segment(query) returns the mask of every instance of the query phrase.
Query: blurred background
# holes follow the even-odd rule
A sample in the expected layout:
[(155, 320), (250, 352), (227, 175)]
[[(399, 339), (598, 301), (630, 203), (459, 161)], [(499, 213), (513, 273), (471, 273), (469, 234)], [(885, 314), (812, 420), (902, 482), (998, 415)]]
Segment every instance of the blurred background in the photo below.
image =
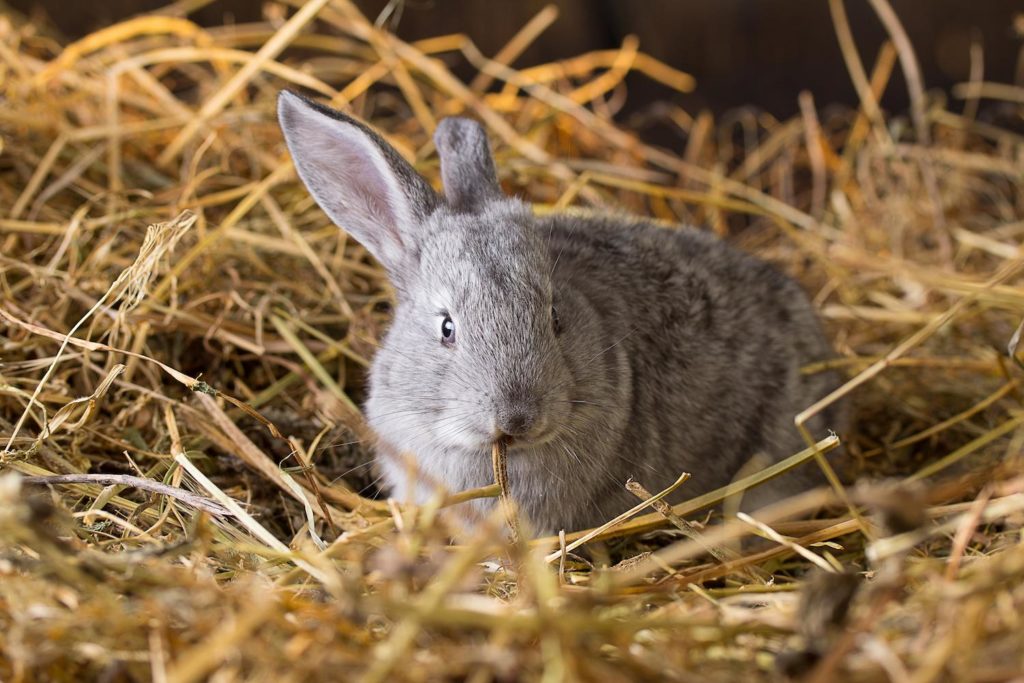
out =
[[(377, 17), (402, 39), (412, 40), (459, 32), (469, 35), (485, 55), (493, 55), (512, 35), (547, 4), (556, 4), (561, 15), (515, 63), (520, 68), (598, 49), (618, 48), (627, 35), (636, 34), (643, 51), (697, 77), (697, 91), (688, 95), (674, 93), (635, 73), (627, 81), (630, 93), (624, 113), (637, 111), (655, 100), (669, 100), (692, 112), (705, 108), (717, 114), (752, 102), (780, 119), (798, 112), (797, 94), (810, 89), (819, 103), (859, 104), (841, 56), (826, 0), (554, 0), (359, 0), (355, 3), (370, 19)], [(1024, 66), (1019, 60), (1020, 37), (1024, 31), (1021, 0), (891, 0), (916, 52), (927, 87), (945, 90), (970, 76), (972, 44), (986, 81), (1021, 82)], [(33, 21), (72, 40), (118, 20), (167, 6), (167, 0), (110, 0), (86, 3), (63, 0), (9, 0), (9, 6), (32, 17)], [(887, 34), (867, 0), (844, 3), (862, 59), (870, 65)], [(253, 0), (218, 0), (189, 14), (191, 19), (206, 26), (253, 22), (263, 18), (264, 4)], [(898, 69), (882, 101), (885, 108), (898, 111), (907, 108), (907, 90)], [(475, 72), (467, 65), (462, 65), (467, 76)]]

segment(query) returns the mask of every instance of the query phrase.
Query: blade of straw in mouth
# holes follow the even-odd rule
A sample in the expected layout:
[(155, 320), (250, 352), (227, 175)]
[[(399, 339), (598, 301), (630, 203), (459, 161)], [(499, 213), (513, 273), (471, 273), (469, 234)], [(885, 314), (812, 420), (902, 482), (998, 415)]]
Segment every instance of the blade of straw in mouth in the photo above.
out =
[(515, 508), (515, 504), (510, 495), (507, 468), (507, 440), (499, 439), (494, 442), (492, 449), (492, 465), (495, 482), (500, 487), (500, 503), (504, 511), (510, 532), (510, 540), (513, 544), (521, 538), (518, 516)]

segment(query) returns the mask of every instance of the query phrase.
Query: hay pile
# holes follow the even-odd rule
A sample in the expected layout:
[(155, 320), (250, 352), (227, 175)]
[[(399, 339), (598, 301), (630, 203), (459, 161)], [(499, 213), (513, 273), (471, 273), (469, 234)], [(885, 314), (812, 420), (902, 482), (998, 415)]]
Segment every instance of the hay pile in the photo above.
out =
[[(406, 44), (368, 22), (346, 0), (270, 3), (264, 23), (201, 29), (184, 17), (184, 2), (63, 45), (12, 17), (0, 20), (0, 680), (471, 680), (768, 680), (785, 672), (819, 681), (1002, 681), (1024, 671), (1024, 509), (1022, 375), (1013, 340), (1024, 307), (1022, 87), (977, 81), (962, 85), (950, 100), (923, 91), (905, 38), (884, 0), (874, 1), (895, 40), (862, 65), (837, 1), (832, 3), (837, 32), (863, 104), (858, 110), (823, 108), (805, 93), (798, 118), (782, 122), (751, 108), (721, 121), (666, 106), (619, 124), (626, 75), (634, 71), (684, 92), (693, 80), (642, 53), (632, 38), (617, 49), (523, 70), (508, 67), (557, 14), (546, 8), (492, 59), (459, 34)], [(492, 486), (415, 509), (376, 499), (360, 403), (364, 370), (387, 318), (388, 284), (362, 248), (330, 225), (294, 177), (274, 116), (275, 94), (283, 87), (306, 89), (375, 123), (432, 180), (438, 175), (429, 132), (443, 115), (469, 113), (489, 126), (506, 189), (533, 199), (538, 209), (616, 207), (669, 221), (700, 224), (779, 264), (803, 282), (827, 320), (857, 417), (844, 441), (850, 470), (888, 483), (809, 494), (752, 519), (704, 517), (718, 494), (676, 507), (693, 527), (655, 511), (596, 534), (577, 552), (560, 552), (557, 538), (503, 547), (499, 529), (454, 546), (437, 506), (497, 493)], [(909, 117), (890, 117), (875, 104), (900, 68), (908, 72), (913, 104)], [(755, 531), (777, 538), (762, 548), (707, 554)], [(637, 134), (656, 126), (677, 136), (674, 150), (645, 146)], [(467, 84), (448, 67), (468, 61), (480, 74)]]

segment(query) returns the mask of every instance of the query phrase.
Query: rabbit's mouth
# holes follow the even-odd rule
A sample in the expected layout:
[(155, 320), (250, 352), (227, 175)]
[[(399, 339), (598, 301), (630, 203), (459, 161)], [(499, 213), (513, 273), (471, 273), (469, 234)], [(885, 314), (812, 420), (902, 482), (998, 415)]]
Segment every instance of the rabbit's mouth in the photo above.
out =
[(502, 435), (500, 438), (505, 444), (507, 448), (510, 452), (533, 449), (546, 444), (554, 440), (558, 435), (556, 430), (546, 426), (544, 429), (535, 434), (530, 434), (522, 436), (516, 436)]
[(493, 445), (500, 441), (505, 444), (509, 452), (519, 452), (532, 450), (558, 440), (564, 435), (563, 425), (567, 416), (549, 412), (544, 405), (531, 412), (528, 420), (515, 420), (496, 412), (480, 421), (472, 420), (472, 428), (469, 420), (460, 427), (450, 429), (442, 428), (436, 436), (443, 438), (449, 446), (466, 448), (473, 451), (485, 451), (489, 454)]

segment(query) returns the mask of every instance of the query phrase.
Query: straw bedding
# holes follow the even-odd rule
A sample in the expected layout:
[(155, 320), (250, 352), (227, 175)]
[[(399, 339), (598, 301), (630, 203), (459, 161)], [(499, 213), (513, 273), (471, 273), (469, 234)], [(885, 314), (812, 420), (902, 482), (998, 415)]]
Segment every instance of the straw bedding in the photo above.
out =
[[(464, 35), (404, 43), (363, 17), (345, 0), (269, 5), (264, 23), (200, 29), (178, 3), (64, 45), (11, 15), (0, 22), (0, 680), (249, 680), (728, 680), (1003, 681), (1024, 672), (1024, 493), (1020, 339), (1024, 152), (1020, 86), (971, 81), (946, 96), (925, 91), (898, 20), (885, 0), (873, 1), (893, 40), (862, 64), (838, 1), (831, 3), (835, 27), (862, 104), (851, 111), (800, 97), (800, 115), (782, 122), (752, 107), (718, 120), (668, 105), (621, 117), (628, 74), (688, 92), (694, 79), (645, 55), (632, 37), (617, 49), (520, 70), (515, 59), (557, 16), (546, 8), (494, 57), (484, 57)], [(671, 508), (656, 503), (617, 525), (564, 538), (506, 541), (501, 514), (483, 534), (455, 542), (441, 507), (499, 493), (496, 486), (451, 495), (419, 509), (386, 500), (375, 487), (370, 436), (359, 413), (365, 369), (388, 319), (389, 288), (381, 270), (317, 209), (295, 177), (274, 118), (275, 95), (283, 86), (311, 92), (372, 122), (433, 182), (439, 175), (429, 133), (443, 115), (470, 114), (489, 127), (506, 189), (531, 199), (537, 211), (623, 209), (672, 224), (698, 224), (780, 265), (804, 283), (826, 321), (856, 416), (850, 432), (814, 445), (792, 459), (825, 458), (864, 481), (807, 494), (750, 518), (707, 512), (759, 480), (749, 471), (729, 490)], [(905, 116), (883, 112), (877, 104), (896, 69), (905, 72), (913, 107)], [(672, 148), (642, 142), (654, 126), (675, 136)], [(450, 69), (461, 62), (479, 73), (464, 83)], [(629, 482), (639, 499), (658, 495)]]

